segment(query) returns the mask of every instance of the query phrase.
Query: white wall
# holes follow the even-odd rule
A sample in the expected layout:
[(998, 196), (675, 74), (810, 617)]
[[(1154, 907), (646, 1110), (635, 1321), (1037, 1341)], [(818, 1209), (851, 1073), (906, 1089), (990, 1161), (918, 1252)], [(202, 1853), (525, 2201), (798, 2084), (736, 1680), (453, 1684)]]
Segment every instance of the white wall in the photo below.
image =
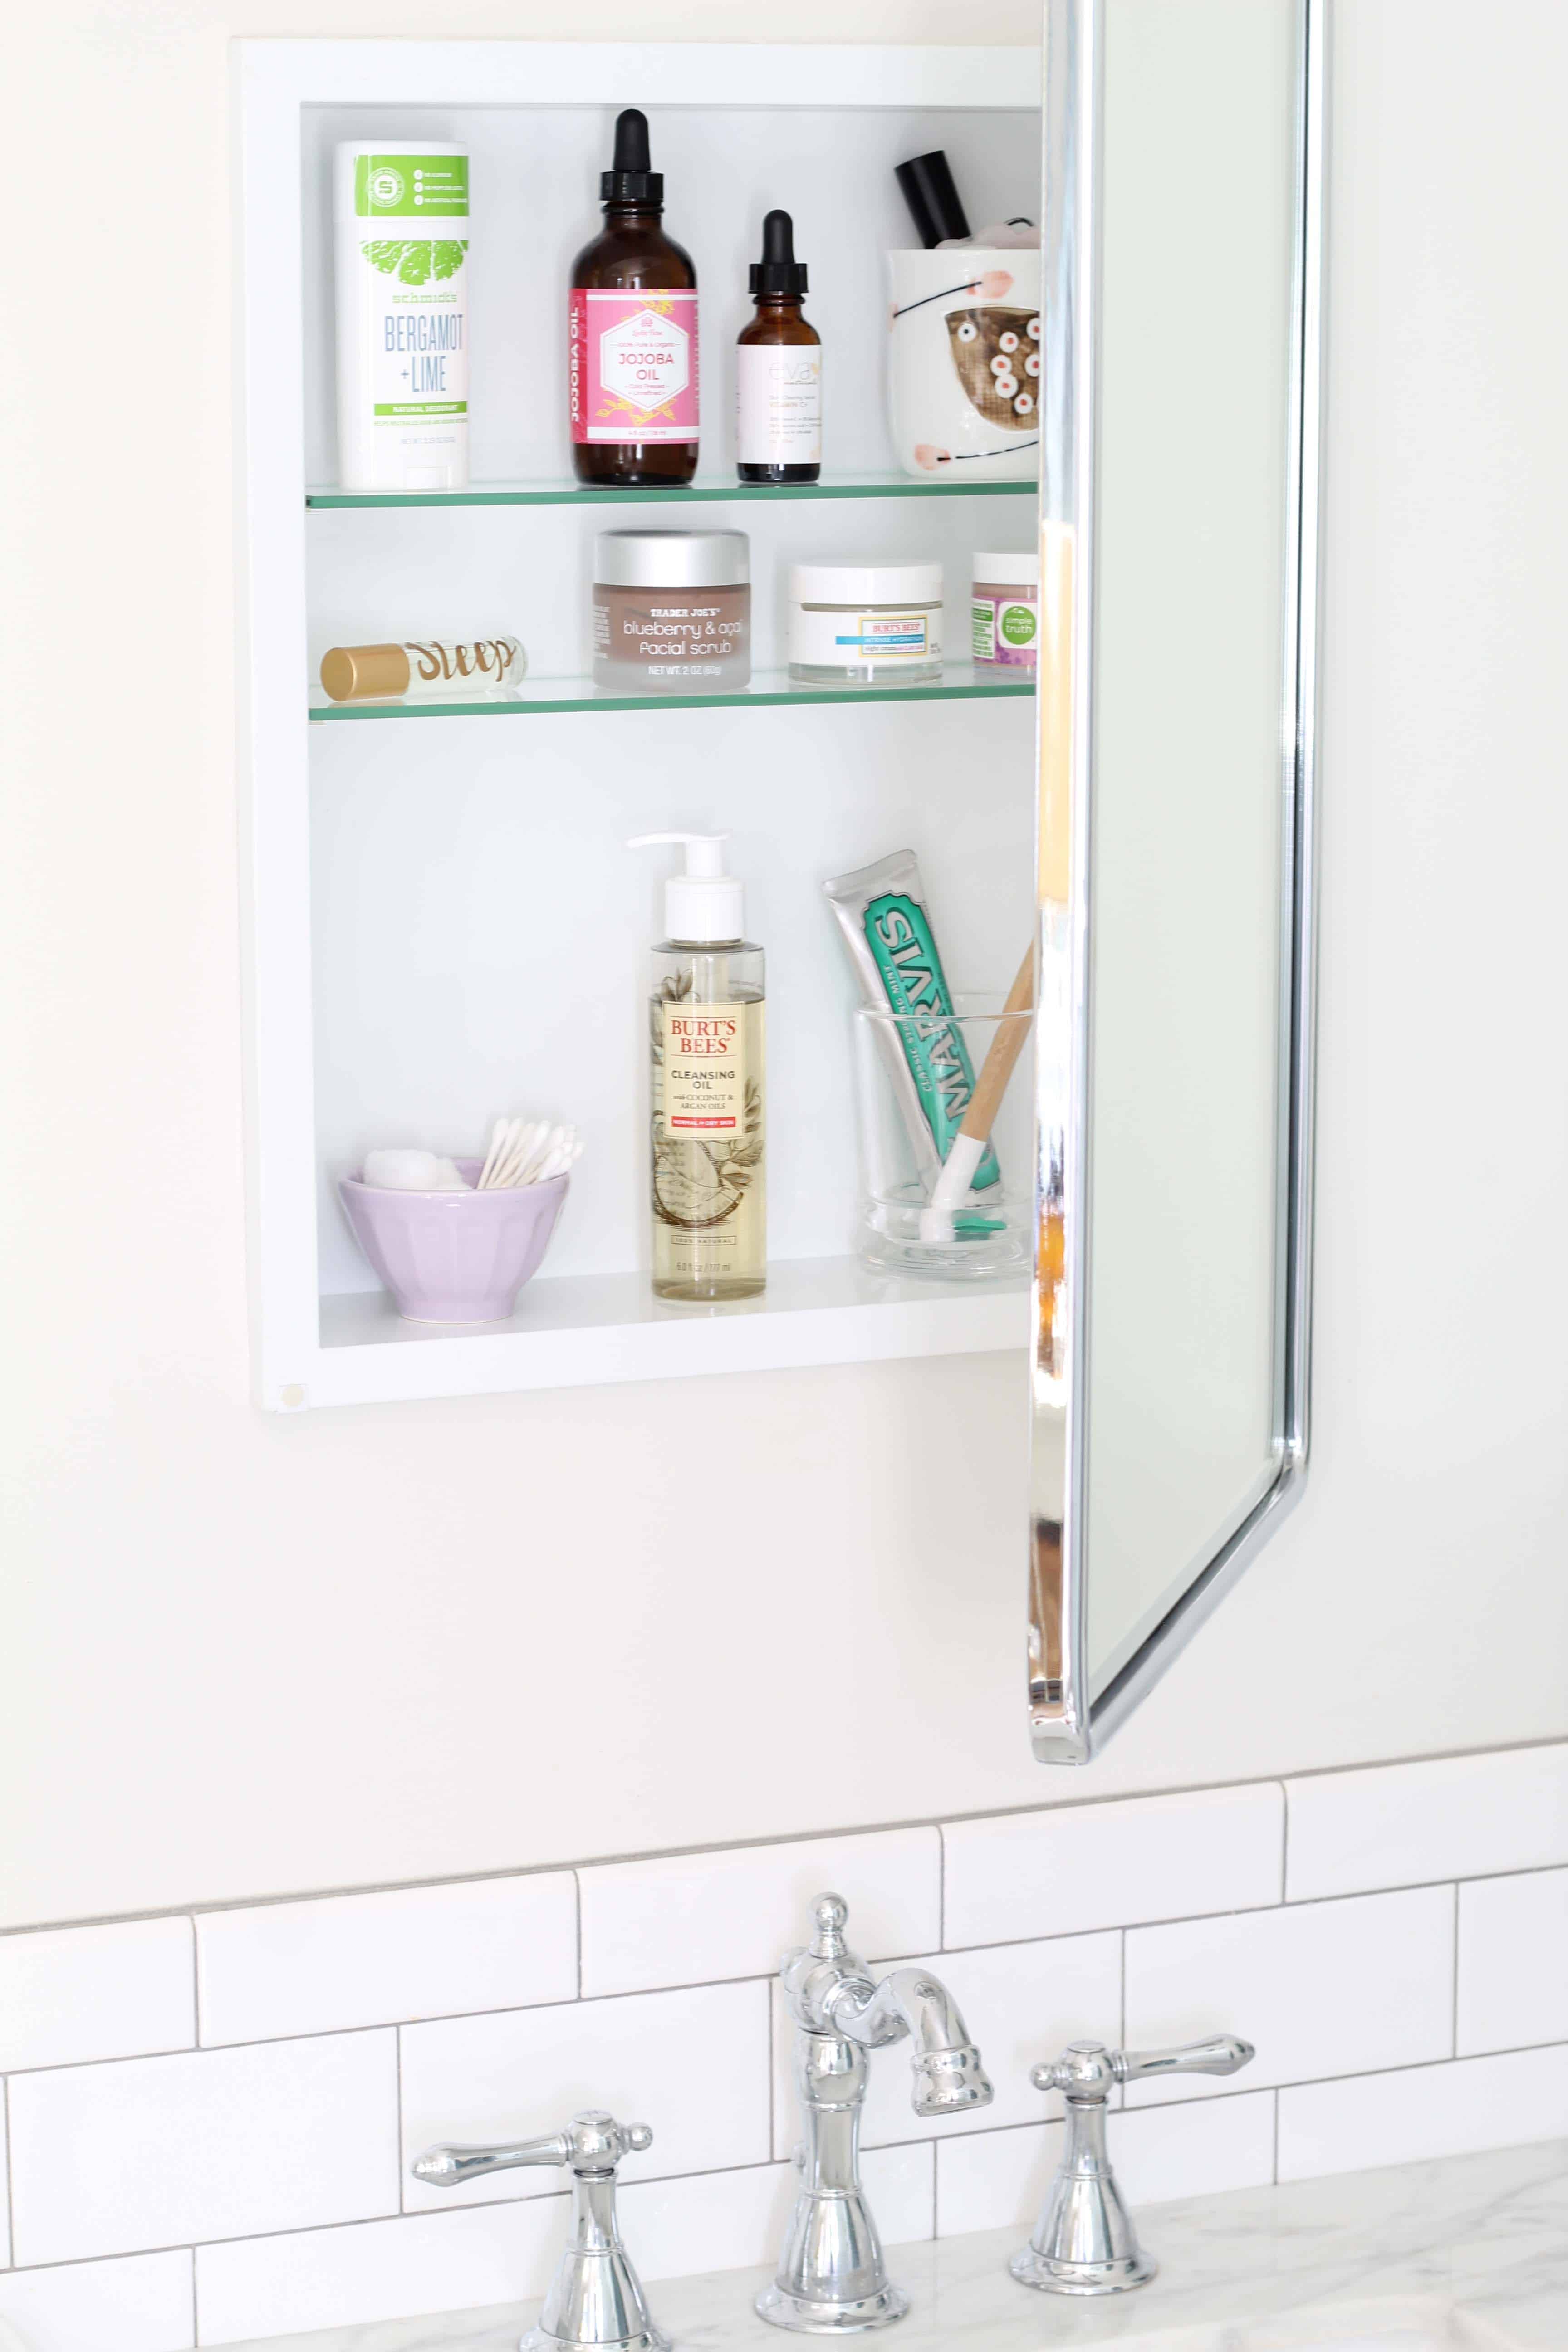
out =
[[(415, 0), (60, 0), (11, 26), (10, 179), (43, 205), (13, 299), (5, 506), (16, 551), (0, 574), (8, 814), (0, 864), (7, 950), (5, 1555), (0, 1601), (0, 1919), (25, 1922), (942, 1815), (1559, 1735), (1568, 1727), (1564, 1495), (1563, 926), (1568, 333), (1558, 298), (1568, 259), (1559, 119), (1568, 21), (1548, 0), (1504, 0), (1479, 39), (1458, 0), (1341, 0), (1337, 46), (1329, 528), (1317, 1465), (1303, 1508), (1138, 1718), (1088, 1775), (1050, 1780), (1027, 1760), (1021, 1700), (1020, 1397), (1016, 1367), (993, 1358), (263, 1421), (247, 1402), (233, 774), (226, 37), (231, 33), (428, 34)], [(616, 4), (586, 28), (605, 37), (1032, 38), (1028, 0), (973, 11), (954, 0), (800, 0), (784, 26), (752, 5)], [(700, 1428), (715, 1518), (744, 1539), (713, 1553), (682, 1524), (672, 1473)], [(521, 37), (556, 25), (542, 0), (454, 0), (441, 31)]]

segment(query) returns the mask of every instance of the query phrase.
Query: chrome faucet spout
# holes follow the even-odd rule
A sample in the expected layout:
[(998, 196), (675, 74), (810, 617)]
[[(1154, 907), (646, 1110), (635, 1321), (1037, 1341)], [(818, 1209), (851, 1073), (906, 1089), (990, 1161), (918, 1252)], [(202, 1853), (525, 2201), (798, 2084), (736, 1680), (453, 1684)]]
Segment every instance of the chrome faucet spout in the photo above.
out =
[(919, 2116), (932, 2117), (988, 2105), (994, 2095), (957, 2005), (948, 1989), (928, 1970), (915, 1967), (898, 1968), (874, 1988), (863, 1981), (847, 1983), (829, 2007), (832, 2026), (865, 2048), (882, 2047), (909, 2034), (914, 2042), (912, 2105)]
[(933, 2117), (987, 2104), (994, 2094), (956, 2004), (942, 1982), (922, 1967), (901, 1967), (877, 1984), (844, 1939), (847, 1906), (837, 1895), (823, 1895), (815, 1906), (816, 1934), (811, 1943), (784, 1955), (780, 1979), (795, 2034), (795, 2074), (806, 2134), (795, 2158), (803, 2179), (773, 2284), (756, 2299), (757, 2313), (776, 2326), (815, 2334), (841, 2334), (885, 2326), (905, 2314), (908, 2300), (889, 2278), (875, 2223), (868, 2208), (858, 2169), (858, 2135), (868, 2078), (868, 2053), (908, 2037), (912, 2041), (915, 2113)]

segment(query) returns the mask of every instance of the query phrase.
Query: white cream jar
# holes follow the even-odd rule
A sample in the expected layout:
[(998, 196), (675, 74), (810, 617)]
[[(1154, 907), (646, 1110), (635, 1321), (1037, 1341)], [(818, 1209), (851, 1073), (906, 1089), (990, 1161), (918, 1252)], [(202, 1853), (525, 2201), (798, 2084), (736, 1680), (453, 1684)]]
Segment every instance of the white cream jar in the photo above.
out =
[(942, 660), (942, 567), (936, 562), (858, 565), (796, 564), (788, 572), (788, 668), (791, 680), (807, 683), (928, 682), (941, 678)]

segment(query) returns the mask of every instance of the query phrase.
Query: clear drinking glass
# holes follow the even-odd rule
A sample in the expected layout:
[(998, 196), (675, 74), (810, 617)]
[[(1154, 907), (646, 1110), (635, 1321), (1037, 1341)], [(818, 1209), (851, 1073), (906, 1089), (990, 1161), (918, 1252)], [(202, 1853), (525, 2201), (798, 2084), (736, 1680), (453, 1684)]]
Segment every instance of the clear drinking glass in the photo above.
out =
[[(897, 1013), (863, 1008), (854, 1014), (858, 1167), (858, 1249), (872, 1271), (962, 1281), (1025, 1274), (1031, 1265), (1032, 1164), (1028, 1034), (1033, 1013), (1007, 1013), (1000, 994), (955, 994), (952, 1012)], [(989, 1145), (965, 1198), (951, 1215), (931, 1212), (931, 1196), (939, 1172), (994, 1045), (1003, 1039), (1020, 1049), (992, 1127)]]

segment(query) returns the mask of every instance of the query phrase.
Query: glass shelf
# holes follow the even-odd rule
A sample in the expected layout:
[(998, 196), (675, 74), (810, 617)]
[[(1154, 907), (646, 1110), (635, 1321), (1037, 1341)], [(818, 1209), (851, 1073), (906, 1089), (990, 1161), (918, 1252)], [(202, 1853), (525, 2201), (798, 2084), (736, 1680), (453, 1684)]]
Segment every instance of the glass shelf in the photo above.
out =
[(509, 696), (333, 703), (316, 688), (308, 697), (310, 722), (449, 719), (454, 717), (546, 715), (567, 713), (811, 704), (1033, 698), (1034, 678), (977, 677), (970, 663), (947, 665), (942, 681), (848, 686), (792, 684), (784, 671), (755, 671), (748, 688), (727, 692), (627, 694), (598, 689), (584, 677), (527, 678), (519, 693)]
[(917, 481), (902, 473), (847, 474), (809, 485), (748, 486), (728, 478), (698, 479), (682, 486), (632, 489), (588, 488), (574, 481), (481, 483), (462, 490), (432, 492), (350, 491), (326, 487), (306, 490), (306, 507), (324, 509), (579, 505), (588, 509), (622, 504), (779, 501), (889, 498), (913, 499), (971, 496), (1035, 496), (1035, 480), (964, 479), (957, 474)]

